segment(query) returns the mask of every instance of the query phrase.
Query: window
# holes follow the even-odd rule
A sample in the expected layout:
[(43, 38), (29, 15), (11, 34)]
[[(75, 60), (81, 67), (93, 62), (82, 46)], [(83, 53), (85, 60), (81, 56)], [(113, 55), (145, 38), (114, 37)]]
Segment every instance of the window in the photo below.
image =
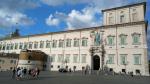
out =
[(67, 39), (66, 42), (66, 47), (71, 47), (71, 39)]
[(120, 37), (120, 45), (126, 45), (127, 43), (126, 42), (127, 36), (128, 35), (122, 34), (118, 37)]
[(13, 50), (14, 48), (14, 44), (10, 44), (10, 49)]
[(86, 60), (87, 54), (83, 54), (81, 55), (82, 59), (81, 57), (81, 63), (86, 63)]
[(70, 63), (70, 54), (66, 54), (65, 61), (66, 63)]
[(114, 55), (116, 54), (108, 54), (108, 58), (107, 63), (110, 64), (114, 64)]
[(82, 38), (82, 46), (85, 46), (83, 47), (87, 46), (87, 38)]
[(108, 38), (108, 44), (109, 46), (113, 46), (114, 44), (114, 37), (116, 36), (113, 36), (109, 35)]
[(113, 24), (113, 17), (109, 17), (109, 24)]
[(29, 43), (29, 49), (32, 49), (32, 44), (34, 43), (30, 42)]
[(40, 48), (43, 48), (44, 46), (44, 41), (40, 41)]
[(46, 41), (46, 48), (50, 48), (50, 41)]
[(18, 49), (18, 43), (15, 43), (15, 49)]
[(132, 35), (133, 43), (131, 44), (135, 45), (139, 45), (140, 43), (140, 35), (142, 34), (137, 33), (133, 33)]
[(24, 45), (24, 49), (27, 49), (28, 43), (25, 42)]
[(57, 46), (57, 40), (53, 40), (52, 45), (53, 48), (56, 48)]
[(7, 44), (6, 46), (6, 50), (10, 50), (10, 44)]
[(114, 18), (112, 14), (113, 13), (109, 13), (109, 17), (108, 18), (109, 24), (113, 24), (114, 22)]
[(58, 54), (58, 58), (57, 62), (62, 63), (63, 62), (63, 58), (64, 58), (62, 54)]
[(120, 54), (120, 61), (122, 65), (126, 65), (127, 63), (127, 54)]
[(124, 23), (125, 21), (125, 15), (120, 15), (120, 23)]
[(78, 63), (78, 54), (74, 54), (73, 57), (73, 63)]
[(54, 54), (50, 57), (51, 61), (51, 62), (55, 62), (55, 54)]
[(132, 9), (132, 21), (137, 21), (138, 19), (137, 10), (136, 9)]
[(134, 58), (134, 64), (137, 65), (141, 64), (141, 54), (133, 54)]
[(13, 60), (10, 60), (11, 65), (13, 62)]
[(61, 40), (60, 38), (59, 43), (59, 47), (61, 47), (62, 49), (64, 42), (64, 40)]
[(23, 43), (20, 43), (19, 45), (19, 49), (23, 49)]
[(5, 50), (6, 46), (6, 44), (3, 44), (2, 50)]
[(74, 39), (74, 47), (78, 47), (79, 45), (79, 39)]
[(34, 42), (34, 48), (37, 49), (38, 47), (38, 42)]

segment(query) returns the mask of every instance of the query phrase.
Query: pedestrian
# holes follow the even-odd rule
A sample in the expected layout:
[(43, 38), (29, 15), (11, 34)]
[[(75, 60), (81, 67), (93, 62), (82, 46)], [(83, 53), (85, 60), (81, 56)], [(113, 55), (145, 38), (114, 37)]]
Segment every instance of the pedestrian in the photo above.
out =
[(69, 70), (70, 74), (72, 71), (70, 67)]
[(16, 70), (14, 66), (12, 77), (12, 79), (14, 79), (16, 75)]
[(17, 80), (20, 80), (21, 78), (22, 70), (20, 69), (18, 69), (17, 74)]
[(27, 70), (25, 67), (23, 70), (24, 78), (26, 78)]

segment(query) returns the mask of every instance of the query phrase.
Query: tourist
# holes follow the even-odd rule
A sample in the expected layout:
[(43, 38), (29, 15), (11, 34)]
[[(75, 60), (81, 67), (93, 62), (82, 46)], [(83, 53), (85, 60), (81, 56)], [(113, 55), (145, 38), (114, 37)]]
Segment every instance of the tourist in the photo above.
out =
[(12, 77), (14, 79), (16, 75), (16, 70), (14, 66)]

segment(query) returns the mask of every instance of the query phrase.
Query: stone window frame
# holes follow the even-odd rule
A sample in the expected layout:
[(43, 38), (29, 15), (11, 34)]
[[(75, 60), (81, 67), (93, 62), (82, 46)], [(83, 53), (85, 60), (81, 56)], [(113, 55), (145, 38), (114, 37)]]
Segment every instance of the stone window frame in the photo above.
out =
[(31, 49), (33, 48), (33, 42), (29, 42), (28, 44), (28, 48)]
[(37, 49), (38, 47), (39, 42), (35, 41), (34, 42), (34, 49)]
[(109, 25), (114, 24), (113, 20), (115, 19), (112, 12), (110, 12), (109, 15), (108, 19), (108, 23)]
[(70, 63), (71, 59), (70, 61), (71, 55), (72, 54), (66, 54), (65, 57), (65, 62)]
[(39, 48), (44, 48), (44, 44), (45, 42), (41, 40), (39, 46)]
[[(124, 10), (120, 11), (120, 16), (119, 17), (120, 23), (125, 23), (126, 21), (126, 19), (124, 11), (122, 11)], [(123, 18), (122, 19), (122, 17), (123, 17)]]
[(23, 43), (21, 41), (19, 44), (19, 49), (23, 49)]
[(87, 63), (87, 54), (81, 54), (81, 63)]
[(71, 43), (72, 39), (68, 39), (70, 38), (66, 39), (66, 47), (71, 47)]
[(28, 42), (24, 42), (23, 45), (23, 49), (28, 49)]
[[(106, 63), (109, 64), (114, 64), (114, 60), (115, 54), (108, 54), (108, 59)], [(110, 58), (111, 57), (114, 59), (110, 60)]]
[(18, 48), (18, 43), (15, 43), (14, 49), (17, 50)]
[(78, 38), (74, 38), (74, 47), (79, 47), (80, 43)]
[(73, 63), (78, 63), (78, 61), (79, 55), (77, 54), (73, 54)]
[(46, 43), (45, 48), (50, 48), (51, 46), (51, 41), (47, 40), (46, 39)]
[[(129, 35), (125, 34), (120, 34), (119, 37), (119, 44), (121, 45), (127, 45), (127, 36)], [(122, 44), (122, 40), (121, 40), (123, 37), (121, 36), (124, 36), (124, 39), (125, 42)]]
[(84, 47), (87, 47), (88, 45), (88, 38), (84, 37), (82, 37), (82, 42), (81, 40), (82, 43), (80, 44)]
[[(133, 60), (134, 58), (133, 63), (135, 65), (141, 65), (142, 64), (141, 60), (142, 54), (133, 54)], [(139, 63), (135, 63), (135, 57), (139, 57)]]
[(52, 40), (52, 48), (56, 48), (57, 46), (57, 40)]
[(64, 40), (63, 39), (59, 39), (58, 47), (61, 48), (65, 47), (64, 46)]
[[(141, 34), (139, 33), (135, 32), (131, 34), (132, 38), (132, 45), (140, 45), (142, 43), (140, 42)], [(138, 39), (138, 42), (136, 44), (135, 39), (135, 35)]]
[[(128, 63), (127, 58), (128, 54), (120, 54), (120, 64), (122, 65), (126, 65)], [(122, 57), (125, 57), (125, 60), (122, 60)]]
[[(107, 38), (107, 42), (108, 40), (107, 45), (110, 46), (114, 46), (115, 44), (115, 35), (108, 35)], [(112, 39), (112, 44), (110, 44), (109, 37), (113, 38)]]

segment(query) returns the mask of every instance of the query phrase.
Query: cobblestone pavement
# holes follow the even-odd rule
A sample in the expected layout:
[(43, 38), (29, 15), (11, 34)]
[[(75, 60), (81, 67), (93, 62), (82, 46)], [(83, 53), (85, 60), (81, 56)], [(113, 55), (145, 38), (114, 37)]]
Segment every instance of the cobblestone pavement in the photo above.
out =
[(6, 72), (0, 72), (0, 84), (150, 84), (150, 77), (146, 77), (134, 76), (134, 77), (122, 75), (123, 76), (119, 75), (114, 75), (116, 76), (108, 75), (98, 75), (94, 74), (90, 75), (88, 74), (86, 75), (78, 72), (76, 73), (64, 73), (54, 72), (42, 71), (39, 76), (39, 78), (35, 79), (25, 79), (19, 80), (13, 79), (11, 78), (12, 72), (8, 71)]

